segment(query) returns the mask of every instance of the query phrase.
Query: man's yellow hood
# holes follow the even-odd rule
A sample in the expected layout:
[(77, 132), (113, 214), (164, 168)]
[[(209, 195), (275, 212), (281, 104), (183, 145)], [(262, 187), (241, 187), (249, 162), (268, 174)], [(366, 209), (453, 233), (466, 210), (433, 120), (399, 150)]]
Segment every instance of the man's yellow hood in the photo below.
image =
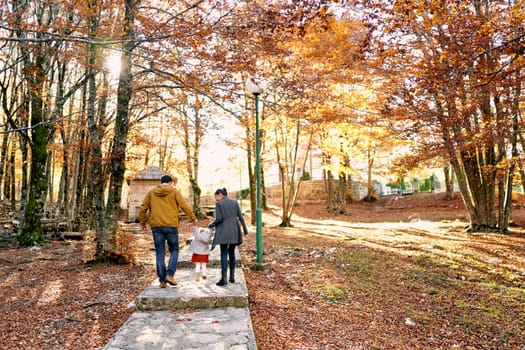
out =
[(153, 192), (156, 196), (161, 197), (167, 196), (169, 194), (173, 193), (175, 189), (171, 186), (167, 184), (161, 184), (154, 188)]

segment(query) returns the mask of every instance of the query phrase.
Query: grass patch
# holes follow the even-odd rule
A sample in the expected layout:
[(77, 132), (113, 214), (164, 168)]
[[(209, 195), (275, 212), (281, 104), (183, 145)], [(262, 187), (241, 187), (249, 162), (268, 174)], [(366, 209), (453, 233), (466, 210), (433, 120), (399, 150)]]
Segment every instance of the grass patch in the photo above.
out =
[(379, 258), (377, 253), (365, 250), (355, 251), (344, 250), (340, 252), (340, 255), (333, 262), (338, 265), (343, 267), (346, 273), (354, 273), (358, 274), (362, 277), (368, 277), (373, 276), (377, 267)]
[(328, 284), (330, 285), (317, 286), (314, 290), (320, 294), (324, 299), (331, 303), (335, 303), (347, 300), (348, 295), (346, 291), (343, 287), (336, 285)]
[(470, 317), (468, 316), (462, 315), (458, 317), (458, 323), (463, 327), (466, 332), (470, 335), (474, 333), (478, 330), (480, 326), (478, 322), (474, 320)]

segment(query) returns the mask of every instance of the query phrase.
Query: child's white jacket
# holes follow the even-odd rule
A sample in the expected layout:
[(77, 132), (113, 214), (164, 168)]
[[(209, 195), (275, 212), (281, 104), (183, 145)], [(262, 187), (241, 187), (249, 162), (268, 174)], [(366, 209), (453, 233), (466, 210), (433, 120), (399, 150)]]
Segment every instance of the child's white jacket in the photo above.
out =
[(212, 232), (210, 228), (205, 228), (193, 227), (192, 230), (194, 239), (190, 242), (189, 250), (194, 253), (202, 255), (210, 255), (210, 245), (212, 236)]

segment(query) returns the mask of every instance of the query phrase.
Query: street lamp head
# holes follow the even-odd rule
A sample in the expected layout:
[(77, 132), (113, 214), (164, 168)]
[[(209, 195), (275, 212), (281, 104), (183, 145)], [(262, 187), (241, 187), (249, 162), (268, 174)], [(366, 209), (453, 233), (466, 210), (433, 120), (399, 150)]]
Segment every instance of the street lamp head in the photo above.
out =
[(258, 81), (254, 78), (248, 78), (246, 82), (246, 89), (251, 93), (254, 95), (259, 95), (264, 92), (267, 86), (267, 82), (265, 81)]

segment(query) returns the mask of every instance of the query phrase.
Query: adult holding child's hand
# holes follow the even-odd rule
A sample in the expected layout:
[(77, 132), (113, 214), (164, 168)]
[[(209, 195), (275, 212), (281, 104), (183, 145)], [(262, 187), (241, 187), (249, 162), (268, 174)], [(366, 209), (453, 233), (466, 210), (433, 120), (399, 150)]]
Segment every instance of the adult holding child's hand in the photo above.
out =
[(249, 233), (238, 202), (234, 199), (228, 198), (226, 188), (216, 189), (215, 196), (216, 203), (215, 208), (215, 218), (208, 226), (211, 228), (215, 227), (215, 233), (212, 245), (212, 250), (216, 245), (220, 245), (221, 265), (221, 278), (215, 285), (222, 286), (227, 285), (227, 270), (229, 264), (230, 275), (229, 282), (234, 283), (236, 261), (235, 254), (235, 247), (243, 243), (241, 229), (241, 225), (245, 235)]

